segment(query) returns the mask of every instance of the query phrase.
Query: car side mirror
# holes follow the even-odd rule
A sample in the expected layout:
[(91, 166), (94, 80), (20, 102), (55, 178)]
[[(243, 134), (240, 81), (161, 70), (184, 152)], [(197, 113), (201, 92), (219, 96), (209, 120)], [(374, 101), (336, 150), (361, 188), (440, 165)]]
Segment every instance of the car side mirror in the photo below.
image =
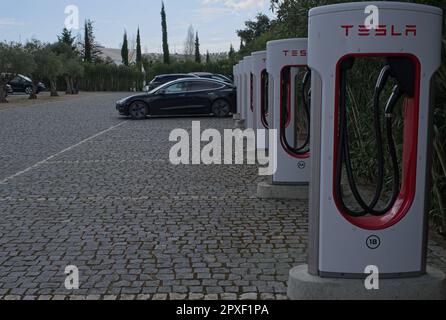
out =
[(148, 87), (147, 85), (143, 87), (143, 91), (145, 92), (149, 92), (150, 90), (149, 89), (149, 85)]

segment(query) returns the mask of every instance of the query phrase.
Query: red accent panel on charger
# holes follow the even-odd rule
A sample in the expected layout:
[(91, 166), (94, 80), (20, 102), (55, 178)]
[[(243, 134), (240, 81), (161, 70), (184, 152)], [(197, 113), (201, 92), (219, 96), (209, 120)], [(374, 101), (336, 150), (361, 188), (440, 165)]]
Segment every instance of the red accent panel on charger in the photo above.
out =
[(416, 189), (417, 160), (418, 152), (419, 109), (420, 95), (420, 81), (421, 67), (419, 59), (413, 55), (409, 54), (395, 54), (372, 53), (368, 54), (352, 54), (342, 57), (339, 61), (336, 68), (335, 109), (335, 126), (334, 137), (338, 137), (339, 127), (339, 101), (340, 79), (340, 65), (346, 59), (353, 57), (366, 57), (375, 58), (396, 57), (409, 58), (414, 62), (416, 67), (415, 90), (415, 94), (413, 98), (406, 98), (404, 102), (404, 122), (403, 141), (402, 174), (401, 187), (399, 196), (394, 206), (386, 215), (378, 217), (374, 216), (353, 217), (342, 211), (338, 199), (336, 192), (336, 167), (338, 144), (338, 139), (335, 139), (334, 146), (333, 169), (333, 195), (340, 214), (353, 225), (366, 230), (383, 230), (391, 227), (397, 224), (406, 216), (412, 205), (414, 200)]
[[(287, 88), (287, 96), (288, 104), (287, 102), (288, 112), (288, 116), (286, 120), (286, 126), (284, 127), (282, 126), (283, 122), (283, 115), (284, 97), (283, 86), (282, 82), (283, 74), (286, 68), (291, 68), (295, 67), (300, 68), (307, 68), (307, 65), (290, 65), (288, 66), (284, 66), (281, 71), (280, 76), (281, 74), (280, 85), (280, 139), (282, 147), (289, 156), (299, 159), (308, 159), (310, 156), (310, 152), (306, 152), (305, 154), (297, 154), (288, 149), (286, 142), (284, 141), (285, 135), (285, 129), (290, 125), (291, 121), (291, 76), (290, 78), (290, 82)], [(297, 104), (296, 108), (295, 112), (297, 112)]]

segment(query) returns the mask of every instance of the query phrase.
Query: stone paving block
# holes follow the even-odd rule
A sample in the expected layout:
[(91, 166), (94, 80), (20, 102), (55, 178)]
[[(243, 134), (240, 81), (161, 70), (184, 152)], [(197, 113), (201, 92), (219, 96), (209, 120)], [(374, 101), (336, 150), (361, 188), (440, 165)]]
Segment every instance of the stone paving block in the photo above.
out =
[(253, 293), (254, 292), (250, 293), (245, 293), (240, 296), (240, 300), (257, 300), (258, 296), (257, 293)]
[(157, 294), (153, 295), (153, 300), (167, 300), (168, 295), (166, 294)]

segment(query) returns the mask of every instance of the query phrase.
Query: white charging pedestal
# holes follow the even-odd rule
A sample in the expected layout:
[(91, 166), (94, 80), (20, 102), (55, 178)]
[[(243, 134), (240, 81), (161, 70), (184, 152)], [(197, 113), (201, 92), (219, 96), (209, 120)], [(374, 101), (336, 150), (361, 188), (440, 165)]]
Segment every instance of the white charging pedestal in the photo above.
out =
[(238, 81), (237, 90), (239, 94), (238, 97), (239, 105), (240, 119), (235, 121), (235, 127), (239, 129), (245, 129), (246, 125), (247, 108), (246, 104), (247, 98), (247, 82), (245, 72), (246, 57), (241, 61), (239, 62), (238, 73)]
[(241, 95), (240, 97), (241, 92), (240, 91), (239, 74), (239, 70), (240, 64), (237, 64), (233, 66), (233, 70), (234, 84), (235, 85), (237, 90), (236, 103), (237, 104), (236, 113), (233, 114), (233, 119), (234, 121), (238, 121), (241, 120), (240, 105), (241, 107), (240, 101)]
[[(295, 88), (299, 85), (296, 81), (296, 75), (300, 72), (307, 72), (307, 39), (285, 39), (267, 42), (267, 71), (269, 78), (269, 129), (277, 132), (276, 146), (277, 154), (273, 157), (274, 165), (277, 169), (268, 183), (259, 183), (257, 193), (258, 197), (263, 198), (286, 199), (308, 199), (308, 187), (310, 171), (310, 153), (296, 154), (289, 145), (295, 145), (297, 140), (296, 131), (297, 121), (302, 121), (296, 117), (297, 110), (302, 106), (297, 98)], [(285, 77), (288, 77), (288, 85), (284, 85)], [(283, 117), (285, 112), (287, 116), (286, 122)]]
[[(427, 266), (427, 232), (430, 188), (429, 183), (432, 134), (432, 106), (430, 101), (433, 75), (440, 66), (441, 54), (442, 12), (439, 8), (409, 3), (385, 2), (359, 2), (313, 8), (309, 14), (309, 55), (308, 64), (312, 71), (311, 139), (312, 167), (309, 219), (309, 256), (308, 265), (295, 268), (290, 272), (288, 296), (295, 299), (446, 299), (445, 274)], [(353, 214), (344, 206), (343, 193), (338, 190), (340, 174), (336, 162), (340, 154), (341, 111), (346, 108), (345, 99), (351, 99), (344, 88), (349, 70), (362, 62), (367, 63), (368, 59), (374, 63), (369, 66), (375, 66), (379, 62), (386, 68), (393, 68), (391, 77), (398, 73), (403, 73), (402, 80), (411, 93), (404, 96), (403, 111), (404, 123), (400, 192), (391, 209), (383, 214), (372, 215), (367, 208), (362, 215)], [(380, 24), (377, 29), (368, 29), (364, 26), (366, 6), (375, 5), (379, 10)], [(363, 278), (370, 276), (367, 270), (378, 271), (379, 290), (367, 289)], [(394, 86), (390, 80), (388, 86)]]
[[(246, 124), (245, 129), (252, 130), (253, 135), (248, 135), (249, 139), (247, 146), (247, 159), (249, 163), (254, 163), (256, 160), (256, 146), (255, 139), (254, 114), (254, 101), (253, 88), (254, 82), (252, 66), (253, 64), (253, 56), (249, 56), (244, 59), (244, 77), (246, 91), (245, 92), (245, 106), (246, 115), (245, 122)], [(250, 140), (253, 139), (254, 141)]]
[(253, 59), (251, 55), (245, 58), (244, 69), (244, 73), (246, 84), (246, 102), (245, 100), (246, 106), (246, 129), (254, 129), (254, 110), (253, 105), (254, 101), (253, 92), (253, 82), (252, 63)]
[(253, 121), (256, 132), (256, 137), (257, 149), (265, 151), (268, 147), (268, 139), (267, 132), (268, 128), (265, 120), (267, 115), (261, 113), (266, 108), (265, 104), (267, 103), (266, 98), (265, 90), (268, 90), (265, 86), (266, 66), (266, 60), (267, 56), (266, 51), (260, 51), (252, 53), (253, 61), (252, 59), (253, 87), (253, 95), (254, 117)]

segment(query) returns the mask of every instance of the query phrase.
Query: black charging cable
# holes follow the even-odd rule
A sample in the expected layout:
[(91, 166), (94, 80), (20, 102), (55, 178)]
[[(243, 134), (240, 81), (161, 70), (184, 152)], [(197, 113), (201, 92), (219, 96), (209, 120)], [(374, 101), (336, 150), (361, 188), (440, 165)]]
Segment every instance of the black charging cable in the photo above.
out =
[(262, 89), (263, 91), (261, 105), (261, 120), (263, 125), (267, 130), (269, 127), (268, 119), (269, 99), (269, 91), (268, 93), (269, 87), (269, 76), (267, 72), (263, 71), (261, 74)]
[[(373, 199), (370, 203), (366, 203), (360, 193), (354, 176), (351, 155), (348, 128), (347, 92), (348, 71), (353, 67), (354, 61), (354, 57), (343, 61), (341, 65), (341, 72), (339, 100), (339, 130), (338, 135), (339, 143), (337, 153), (335, 191), (342, 210), (347, 214), (354, 217), (359, 217), (369, 215), (378, 216), (382, 216), (388, 213), (394, 206), (398, 198), (400, 191), (400, 178), (398, 158), (393, 133), (393, 116), (395, 107), (403, 96), (413, 96), (414, 70), (413, 65), (406, 59), (390, 59), (387, 64), (382, 70), (376, 84), (373, 99), (374, 127), (377, 151), (376, 153), (377, 165), (377, 182)], [(386, 137), (388, 145), (393, 174), (393, 178), (392, 196), (384, 209), (378, 210), (376, 208), (382, 197), (385, 175), (385, 159), (381, 123), (381, 117), (382, 115), (380, 103), (381, 95), (385, 88), (387, 83), (390, 78), (396, 79), (396, 84), (385, 108), (385, 117)], [(349, 208), (344, 199), (342, 189), (342, 178), (344, 165), (345, 166), (348, 182), (354, 198), (361, 209), (360, 211)]]
[[(308, 125), (308, 130), (304, 141), (302, 145), (296, 147), (292, 147), (287, 140), (285, 127), (289, 117), (288, 110), (288, 105), (283, 112), (281, 134), (281, 139), (285, 145), (288, 150), (297, 155), (304, 155), (309, 152), (310, 136), (310, 125), (311, 121), (310, 106), (310, 100), (309, 95), (312, 93), (308, 87), (311, 83), (311, 71), (308, 69), (303, 78), (301, 86), (301, 89), (299, 93), (302, 99), (302, 105)], [(291, 73), (288, 73), (288, 77), (286, 79), (283, 84), (285, 88), (285, 84), (291, 85)], [(285, 90), (281, 91), (285, 93)], [(292, 103), (289, 100), (288, 103)], [(296, 101), (298, 98), (296, 96)]]
[[(310, 137), (311, 115), (310, 109), (311, 99), (311, 71), (312, 70), (308, 69), (303, 78), (301, 89), (302, 104), (305, 115), (306, 115), (308, 127), (306, 138), (303, 144), (299, 149), (301, 150), (308, 149), (309, 147), (310, 141)], [(308, 89), (309, 84), (310, 88)]]

